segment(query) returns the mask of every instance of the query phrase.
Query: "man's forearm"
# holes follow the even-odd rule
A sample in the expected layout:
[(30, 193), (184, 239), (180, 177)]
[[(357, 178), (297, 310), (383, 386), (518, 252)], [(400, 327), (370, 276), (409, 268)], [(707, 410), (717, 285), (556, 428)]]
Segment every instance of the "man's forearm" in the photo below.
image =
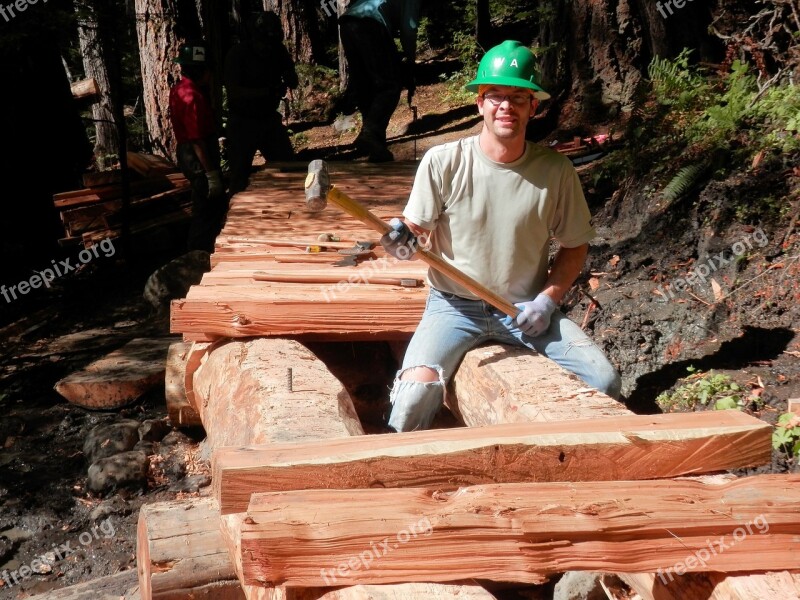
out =
[(556, 304), (560, 303), (564, 296), (583, 270), (588, 252), (588, 243), (574, 248), (561, 247), (556, 254), (553, 265), (543, 290)]

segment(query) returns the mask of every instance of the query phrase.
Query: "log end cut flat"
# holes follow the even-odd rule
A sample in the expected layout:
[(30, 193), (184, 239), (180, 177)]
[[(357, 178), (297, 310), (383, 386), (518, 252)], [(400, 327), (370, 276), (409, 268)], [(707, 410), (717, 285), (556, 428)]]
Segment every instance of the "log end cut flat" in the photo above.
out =
[(98, 409), (115, 409), (126, 405), (134, 401), (146, 392), (164, 381), (165, 369), (165, 360), (171, 339), (136, 339), (117, 350), (59, 381), (54, 389), (71, 403), (87, 408)]

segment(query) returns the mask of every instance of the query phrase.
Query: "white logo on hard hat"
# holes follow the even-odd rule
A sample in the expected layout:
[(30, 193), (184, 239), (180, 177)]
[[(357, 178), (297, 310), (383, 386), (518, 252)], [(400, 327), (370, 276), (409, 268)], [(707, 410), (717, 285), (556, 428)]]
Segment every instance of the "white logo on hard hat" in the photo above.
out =
[(510, 67), (516, 67), (518, 68), (519, 66), (516, 58), (514, 59), (513, 59), (510, 65)]
[(205, 49), (202, 47), (192, 47), (192, 60), (196, 62), (205, 62)]
[(505, 57), (498, 57), (494, 59), (494, 68), (496, 69), (502, 67), (502, 66), (505, 61)]

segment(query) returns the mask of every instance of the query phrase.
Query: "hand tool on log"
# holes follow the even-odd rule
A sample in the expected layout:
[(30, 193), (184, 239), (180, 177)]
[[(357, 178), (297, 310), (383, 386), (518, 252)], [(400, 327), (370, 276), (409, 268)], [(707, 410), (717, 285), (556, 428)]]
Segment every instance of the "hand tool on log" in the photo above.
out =
[[(309, 164), (305, 185), (306, 204), (309, 209), (319, 211), (327, 207), (327, 202), (331, 201), (352, 216), (382, 235), (392, 230), (390, 225), (377, 217), (362, 205), (348, 196), (330, 183), (327, 165), (322, 159), (316, 159)], [(508, 301), (424, 248), (418, 246), (416, 255), (430, 266), (473, 293), (478, 297), (515, 319), (521, 310)]]
[(239, 243), (260, 244), (276, 246), (301, 247), (306, 248), (315, 246), (336, 249), (350, 249), (360, 244), (365, 245), (370, 243), (374, 247), (378, 242), (360, 241), (327, 241), (323, 242), (319, 240), (299, 240), (272, 238), (229, 237), (225, 240), (229, 243)]
[[(293, 283), (337, 283), (348, 280), (338, 276), (333, 275), (313, 274), (274, 274), (258, 271), (253, 274), (253, 279), (257, 281), (263, 281)], [(397, 277), (361, 274), (358, 274), (359, 279), (356, 283), (380, 284), (407, 287), (419, 287), (421, 284), (420, 280), (415, 278)]]

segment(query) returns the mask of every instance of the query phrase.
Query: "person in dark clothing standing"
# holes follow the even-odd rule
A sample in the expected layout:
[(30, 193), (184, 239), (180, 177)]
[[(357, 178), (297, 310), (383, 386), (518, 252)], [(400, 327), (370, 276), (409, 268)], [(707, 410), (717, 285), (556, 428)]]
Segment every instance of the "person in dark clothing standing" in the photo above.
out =
[(234, 194), (247, 188), (255, 150), (259, 150), (265, 159), (272, 161), (291, 160), (294, 154), (287, 130), (283, 124), (278, 110), (280, 102), (287, 90), (297, 88), (298, 80), (293, 61), (283, 43), (283, 32), (279, 16), (275, 12), (265, 11), (251, 14), (246, 21), (247, 39), (234, 46), (228, 53), (225, 60), (224, 73), (229, 112), (229, 117), (226, 130), (228, 163), (230, 167), (230, 193)]
[[(390, 119), (397, 106), (402, 88), (407, 87), (410, 102), (415, 90), (413, 78), (413, 67), (416, 55), (416, 43), (420, 12), (420, 0), (353, 0), (339, 20), (340, 34), (349, 69), (348, 87), (339, 106), (342, 112), (349, 114), (358, 108), (362, 115), (363, 127), (355, 142), (357, 150), (366, 154), (371, 162), (382, 162), (394, 160), (386, 144), (386, 131)], [(403, 51), (401, 58), (393, 39), (398, 31)]]
[(177, 143), (177, 164), (190, 183), (192, 192), (192, 214), (188, 242), (189, 250), (213, 251), (215, 239), (220, 230), (227, 207), (227, 199), (220, 169), (220, 156), (217, 129), (207, 91), (210, 78), (210, 71), (207, 61), (206, 47), (201, 44), (183, 44), (175, 61), (181, 68), (181, 79), (171, 90), (169, 99), (170, 115)]

